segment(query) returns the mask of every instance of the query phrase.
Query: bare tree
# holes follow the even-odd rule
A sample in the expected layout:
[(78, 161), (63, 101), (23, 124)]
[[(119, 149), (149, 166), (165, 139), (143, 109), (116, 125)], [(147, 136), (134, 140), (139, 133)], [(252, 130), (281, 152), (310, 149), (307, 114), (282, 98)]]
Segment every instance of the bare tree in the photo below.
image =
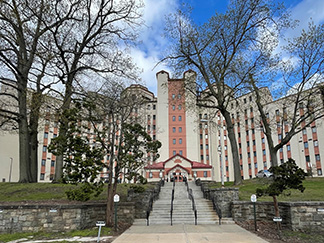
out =
[[(242, 183), (240, 168), (238, 150), (236, 137), (234, 131), (234, 126), (229, 109), (229, 104), (239, 95), (244, 91), (246, 81), (248, 77), (248, 73), (256, 67), (257, 59), (251, 63), (245, 62), (251, 48), (259, 43), (259, 33), (267, 29), (283, 19), (282, 7), (275, 5), (268, 1), (260, 0), (231, 0), (225, 14), (217, 13), (201, 26), (195, 26), (190, 22), (190, 18), (181, 12), (170, 18), (167, 33), (173, 41), (171, 50), (171, 54), (164, 59), (169, 61), (171, 65), (179, 69), (191, 68), (198, 72), (198, 78), (196, 83), (187, 85), (191, 92), (197, 96), (197, 105), (201, 107), (210, 108), (215, 111), (220, 111), (224, 118), (230, 141), (233, 161), (235, 185)], [(194, 86), (194, 90), (189, 88)]]
[[(59, 2), (35, 1), (22, 1), (9, 0), (5, 1), (1, 1), (0, 10), (0, 54), (1, 72), (0, 83), (16, 91), (1, 94), (4, 99), (8, 98), (13, 101), (13, 105), (17, 109), (7, 109), (2, 107), (1, 112), (1, 116), (8, 120), (16, 122), (19, 130), (19, 182), (37, 182), (37, 128), (41, 101), (39, 99), (45, 89), (41, 81), (44, 76), (47, 64), (49, 60), (48, 55), (42, 56), (42, 44), (46, 43), (47, 33), (53, 28), (61, 24), (68, 19), (71, 13), (75, 10), (74, 3), (70, 2), (62, 7), (63, 3)], [(28, 87), (36, 88), (32, 96), (32, 105), (28, 108)], [(32, 80), (36, 86), (31, 84)], [(28, 116), (31, 121), (28, 123)], [(60, 16), (59, 20), (56, 16)], [(29, 108), (31, 112), (28, 113)]]
[[(86, 80), (93, 88), (97, 80), (90, 80), (94, 78), (99, 80), (101, 76), (95, 75), (98, 73), (105, 74), (109, 73), (129, 78), (136, 79), (136, 72), (131, 60), (127, 54), (121, 47), (121, 45), (129, 44), (136, 39), (136, 27), (139, 26), (141, 16), (140, 9), (143, 5), (138, 1), (133, 0), (129, 1), (123, 0), (116, 2), (112, 0), (88, 0), (80, 3), (80, 10), (74, 16), (74, 21), (68, 22), (52, 30), (52, 33), (57, 51), (57, 75), (64, 86), (65, 90), (61, 98), (63, 102), (60, 112), (62, 113), (69, 108), (74, 94), (82, 85), (81, 80)], [(63, 156), (57, 156), (54, 181), (59, 182), (62, 176), (63, 160)], [(67, 120), (61, 115), (59, 135), (64, 137), (66, 132), (64, 129)]]
[[(286, 54), (290, 56), (285, 61), (280, 63), (280, 67), (275, 74), (279, 76), (279, 93), (282, 97), (274, 102), (269, 106), (265, 100), (260, 86), (266, 84), (271, 85), (271, 81), (268, 80), (269, 75), (264, 75), (264, 72), (250, 74), (250, 83), (252, 91), (254, 91), (256, 98), (256, 104), (260, 114), (262, 127), (267, 139), (272, 166), (278, 166), (278, 160), (277, 153), (284, 145), (288, 144), (292, 137), (308, 127), (315, 125), (315, 121), (324, 117), (323, 91), (324, 51), (324, 25), (317, 26), (310, 22), (308, 30), (302, 30), (301, 35), (289, 41), (285, 48)], [(263, 66), (265, 72), (274, 72), (273, 68)], [(279, 138), (276, 145), (273, 138), (274, 130)], [(272, 107), (271, 111), (268, 107)]]

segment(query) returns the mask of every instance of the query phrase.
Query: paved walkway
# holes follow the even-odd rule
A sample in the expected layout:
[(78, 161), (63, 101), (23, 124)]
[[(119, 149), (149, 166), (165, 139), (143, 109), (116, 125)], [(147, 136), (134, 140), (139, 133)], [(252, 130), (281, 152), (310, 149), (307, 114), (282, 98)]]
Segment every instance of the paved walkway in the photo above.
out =
[(112, 242), (115, 243), (144, 243), (148, 242), (153, 243), (157, 242), (160, 243), (202, 243), (206, 242), (210, 243), (219, 242), (226, 242), (230, 243), (237, 242), (261, 243), (266, 241), (254, 234), (234, 224), (226, 225), (185, 225), (175, 225), (174, 226), (166, 225), (138, 226), (134, 225)]

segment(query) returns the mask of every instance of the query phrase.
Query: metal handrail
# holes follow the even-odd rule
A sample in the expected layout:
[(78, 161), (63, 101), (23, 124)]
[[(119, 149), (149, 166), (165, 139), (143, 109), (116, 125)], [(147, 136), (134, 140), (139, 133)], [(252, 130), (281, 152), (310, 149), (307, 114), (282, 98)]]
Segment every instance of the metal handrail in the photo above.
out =
[(173, 208), (174, 194), (174, 190), (175, 192), (174, 186), (172, 190), (171, 201), (171, 207), (170, 212), (171, 226), (173, 225)]
[(188, 194), (189, 199), (192, 201), (192, 209), (194, 213), (195, 219), (195, 225), (197, 225), (197, 213), (194, 197), (192, 191), (192, 189), (189, 189)]
[(153, 192), (153, 194), (151, 194), (149, 201), (149, 203), (146, 213), (147, 226), (149, 226), (149, 220), (150, 212), (152, 211), (153, 207), (153, 203), (157, 198), (158, 200), (158, 194), (160, 193), (162, 185), (163, 187), (164, 185), (164, 181), (162, 180), (161, 179), (158, 185), (157, 194)]

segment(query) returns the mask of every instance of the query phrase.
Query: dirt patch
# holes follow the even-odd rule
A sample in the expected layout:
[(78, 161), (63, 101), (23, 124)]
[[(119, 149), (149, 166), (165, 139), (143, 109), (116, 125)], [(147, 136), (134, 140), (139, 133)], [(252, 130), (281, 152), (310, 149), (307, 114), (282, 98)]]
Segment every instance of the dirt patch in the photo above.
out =
[(294, 231), (287, 229), (283, 228), (279, 231), (276, 223), (272, 222), (267, 222), (257, 221), (257, 231), (255, 231), (255, 226), (253, 220), (249, 221), (236, 222), (238, 225), (247, 230), (272, 243), (278, 243), (289, 242), (296, 243), (294, 242), (303, 243), (317, 243), (324, 242), (324, 232), (316, 232), (298, 231)]

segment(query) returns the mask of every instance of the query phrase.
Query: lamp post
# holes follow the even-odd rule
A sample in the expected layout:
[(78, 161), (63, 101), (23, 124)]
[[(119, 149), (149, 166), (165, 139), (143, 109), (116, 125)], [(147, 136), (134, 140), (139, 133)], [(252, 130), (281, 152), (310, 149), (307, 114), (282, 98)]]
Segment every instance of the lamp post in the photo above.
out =
[(9, 182), (11, 182), (12, 166), (13, 162), (13, 158), (11, 156), (10, 158), (10, 162), (11, 160), (10, 165), (9, 178)]
[(220, 158), (220, 170), (221, 182), (221, 186), (224, 187), (224, 182), (223, 167), (224, 167), (222, 157), (222, 141), (220, 127), (221, 126), (217, 125), (219, 134), (219, 143), (218, 150)]

